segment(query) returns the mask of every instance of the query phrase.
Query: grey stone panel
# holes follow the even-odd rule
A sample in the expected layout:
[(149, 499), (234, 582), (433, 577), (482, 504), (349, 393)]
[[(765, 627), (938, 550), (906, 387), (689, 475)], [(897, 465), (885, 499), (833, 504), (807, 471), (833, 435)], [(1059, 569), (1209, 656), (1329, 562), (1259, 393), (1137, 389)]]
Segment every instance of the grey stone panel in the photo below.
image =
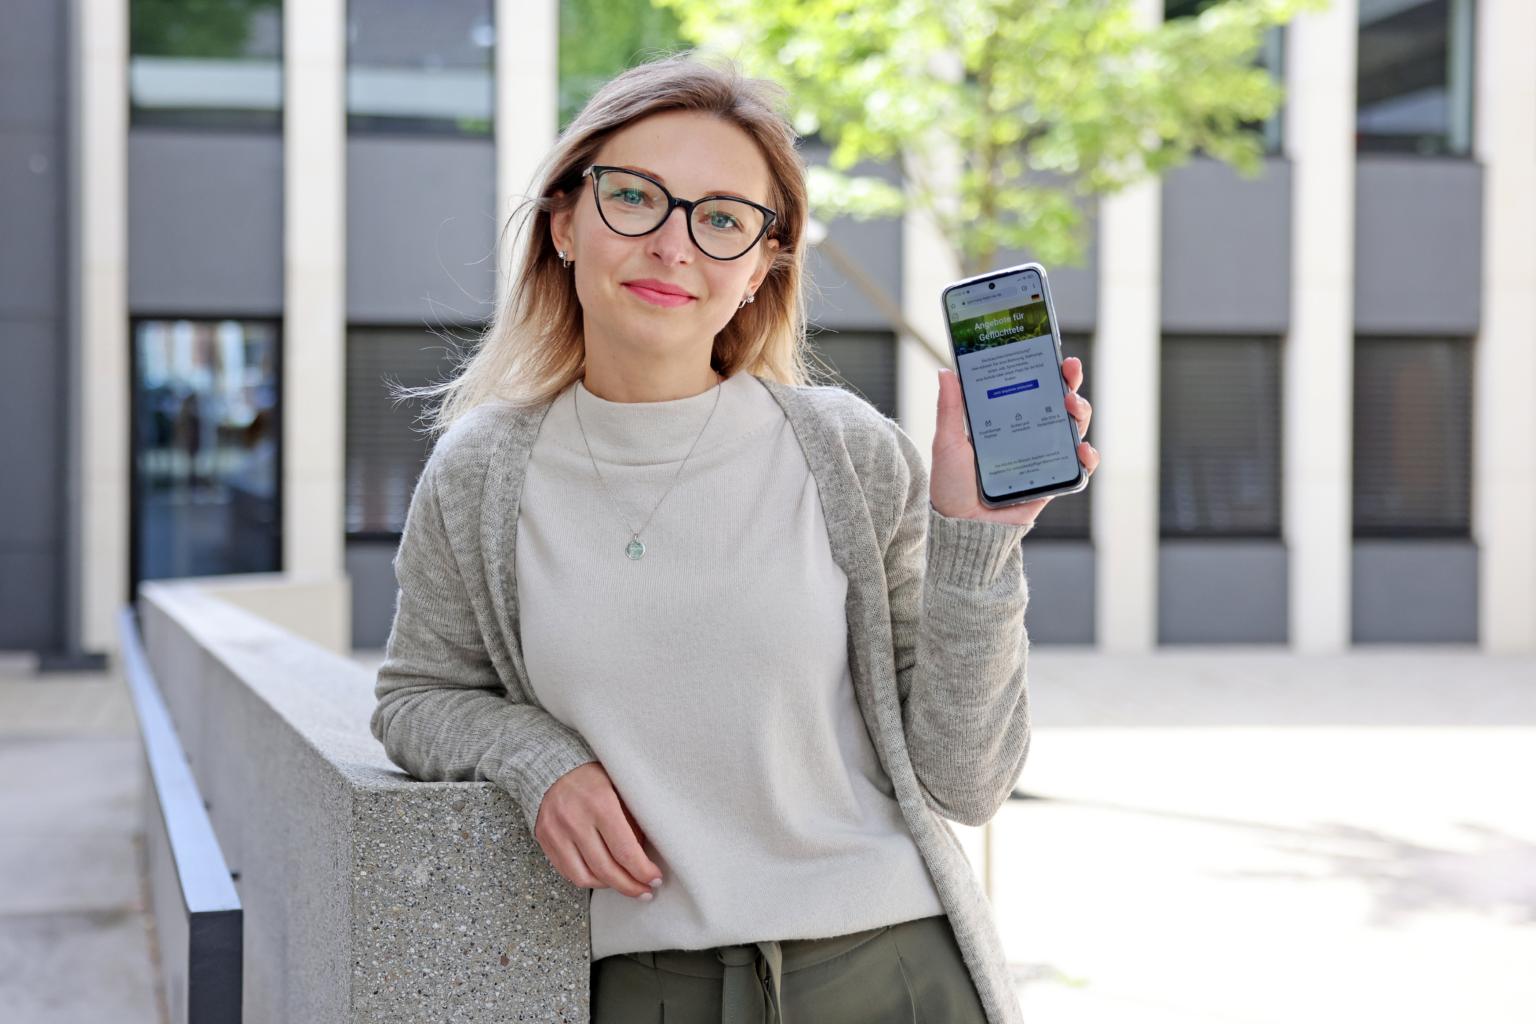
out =
[(1362, 156), (1357, 163), (1355, 246), (1355, 324), (1357, 333), (1472, 335), (1480, 328), (1483, 170), (1471, 160), (1412, 157)]
[(308, 1021), (350, 1022), (448, 1020), (472, 1024), (519, 1020), (588, 1020), (590, 998), (589, 891), (571, 885), (551, 867), (510, 797), (491, 783), (420, 783), (391, 765), (367, 726), (374, 704), (372, 672), (199, 591), (192, 582), (144, 586), (144, 634), (151, 664), (189, 754), (222, 848), (239, 878), (237, 885), (244, 913), (245, 1024)]
[(8, 500), (0, 503), (0, 551), (13, 553), (46, 551), (54, 558), (62, 535), (57, 496), (62, 485), (62, 467), (65, 456), (58, 396), (63, 391), (60, 352), (62, 322), (48, 319), (11, 320), (0, 316), (0, 381), (8, 382), (7, 394), (0, 406), (0, 445), (6, 452), (0, 459)]
[(1476, 643), (1478, 639), (1478, 573), (1479, 551), (1471, 539), (1372, 539), (1355, 539), (1352, 552), (1352, 640), (1356, 643)]
[(1283, 334), (1289, 327), (1291, 263), (1291, 169), (1288, 160), (1270, 157), (1257, 178), (1246, 178), (1225, 163), (1201, 157), (1168, 173), (1162, 182), (1161, 281), (1161, 319), (1164, 332), (1266, 334)]
[(0, 236), (0, 317), (36, 319), (59, 323), (62, 288), (62, 247), (65, 243), (63, 182), (65, 169), (61, 142), (56, 130), (0, 127)]
[[(861, 220), (842, 216), (826, 222), (828, 236), (859, 267), (879, 285), (899, 309), (903, 300), (902, 258), (903, 250), (902, 222), (897, 218)], [(895, 330), (859, 287), (837, 270), (816, 246), (811, 248), (806, 261), (808, 317), (813, 324), (834, 329)], [(877, 177), (900, 187), (900, 170), (890, 163), (859, 162), (845, 172), (852, 175)], [(813, 140), (805, 142), (802, 152), (808, 166), (825, 166), (830, 149), (826, 144)]]
[(379, 649), (385, 646), (394, 616), (397, 587), (393, 566), (393, 559), (398, 548), (398, 540), (350, 540), (346, 542), (345, 569), (351, 583), (352, 605), (352, 647), (356, 649)]
[(1029, 589), (1029, 600), (1026, 612), (1026, 627), (1031, 643), (1090, 644), (1095, 643), (1095, 552), (1090, 541), (1034, 541), (1027, 536), (1023, 542), (1024, 570)]
[(64, 40), (64, 5), (55, 0), (6, 0), (0, 18), (4, 28), (0, 33), (0, 137), (19, 127), (51, 132), (60, 123)]
[(1158, 642), (1165, 644), (1198, 643), (1288, 643), (1288, 574), (1286, 549), (1280, 539), (1163, 539), (1159, 546), (1158, 575)]
[(139, 126), (128, 133), (128, 300), (131, 314), (279, 317), (283, 309), (283, 268), (282, 139), (278, 134), (175, 130)]
[(358, 134), (348, 139), (346, 185), (347, 320), (351, 323), (428, 325), (481, 322), (491, 316), (495, 285), (496, 204), (494, 145), (491, 140)]
[(0, 542), (0, 650), (21, 650), (56, 645), (60, 579), (58, 555), (55, 547), (43, 545), (21, 546)]
[[(49, 4), (25, 3), (15, 12), (23, 25), (36, 31), (30, 38), (0, 40), (0, 255), (0, 379), (11, 384), (0, 414), (0, 477), (7, 485), (7, 499), (0, 507), (0, 649), (59, 650), (63, 645), (64, 622), (62, 586), (67, 576), (63, 562), (64, 482), (68, 462), (65, 365), (68, 291), (63, 256), (66, 239), (66, 179), (64, 127), (52, 85), (58, 66), (43, 75), (35, 65), (41, 60), (57, 65), (62, 18)], [(8, 96), (8, 87), (40, 76), (51, 84), (37, 93)], [(0, 36), (9, 35), (10, 10), (0, 20), (7, 23)], [(5, 66), (14, 55), (22, 67)], [(27, 57), (14, 52), (24, 44)]]

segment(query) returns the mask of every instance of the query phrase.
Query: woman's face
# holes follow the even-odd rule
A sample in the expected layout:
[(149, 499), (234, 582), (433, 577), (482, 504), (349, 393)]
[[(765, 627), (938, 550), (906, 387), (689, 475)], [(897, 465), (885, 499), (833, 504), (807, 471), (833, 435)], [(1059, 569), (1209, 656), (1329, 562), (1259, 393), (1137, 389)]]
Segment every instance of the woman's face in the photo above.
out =
[[(603, 222), (595, 205), (590, 177), (584, 179), (574, 207), (551, 216), (551, 233), (557, 248), (568, 254), (582, 308), (587, 346), (643, 348), (653, 355), (698, 358), (707, 362), (716, 335), (732, 319), (745, 295), (756, 292), (767, 273), (777, 241), (765, 237), (739, 259), (723, 261), (704, 255), (690, 239), (685, 210), (675, 208), (657, 231), (638, 237), (617, 234)], [(691, 111), (670, 111), (645, 118), (609, 137), (592, 162), (641, 171), (658, 180), (677, 198), (692, 200), (711, 194), (734, 193), (771, 208), (768, 165), (751, 137), (737, 127), (710, 115)], [(683, 289), (690, 298), (678, 305), (657, 304), (631, 282), (654, 280)]]

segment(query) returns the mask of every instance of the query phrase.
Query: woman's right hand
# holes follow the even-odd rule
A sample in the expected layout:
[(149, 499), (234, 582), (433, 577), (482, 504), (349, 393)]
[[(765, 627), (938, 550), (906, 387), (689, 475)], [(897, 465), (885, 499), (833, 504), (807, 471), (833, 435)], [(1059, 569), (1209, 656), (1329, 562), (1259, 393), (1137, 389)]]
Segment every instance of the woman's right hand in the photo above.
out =
[(560, 874), (577, 886), (588, 888), (612, 888), (629, 897), (651, 900), (654, 885), (659, 885), (663, 874), (643, 849), (645, 834), (623, 803), (601, 762), (590, 761), (561, 776), (547, 791), (539, 808), (534, 834), (551, 864)]

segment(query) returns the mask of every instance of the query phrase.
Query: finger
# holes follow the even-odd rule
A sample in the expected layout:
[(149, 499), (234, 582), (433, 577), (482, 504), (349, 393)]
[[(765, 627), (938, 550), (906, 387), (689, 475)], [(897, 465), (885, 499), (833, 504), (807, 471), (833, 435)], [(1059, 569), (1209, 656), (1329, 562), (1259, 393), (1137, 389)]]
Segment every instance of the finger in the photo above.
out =
[(636, 880), (647, 890), (654, 888), (651, 883), (658, 881), (662, 876), (660, 869), (648, 856), (643, 848), (643, 833), (626, 807), (621, 804), (624, 820), (620, 822), (598, 821), (597, 826), (615, 859), (628, 875)]
[(1078, 392), (1069, 392), (1068, 401), (1071, 412), (1078, 425), (1078, 430), (1080, 438), (1086, 435), (1092, 415), (1092, 404)]
[(1062, 365), (1064, 378), (1070, 390), (1075, 391), (1081, 389), (1084, 373), (1082, 363), (1078, 357), (1073, 356), (1065, 359)]
[(945, 450), (954, 444), (967, 442), (959, 383), (953, 371), (941, 367), (939, 374), (939, 392), (933, 450), (937, 452)]
[(610, 838), (602, 831), (604, 824), (600, 819), (584, 835), (580, 846), (584, 857), (596, 876), (606, 885), (627, 896), (636, 897), (653, 892), (649, 886), (635, 878), (617, 862), (610, 848)]
[(584, 888), (597, 888), (602, 886), (592, 873), (580, 851), (572, 840), (562, 837), (552, 839), (543, 844), (546, 855), (557, 871), (575, 885)]
[(1081, 442), (1078, 447), (1078, 456), (1090, 477), (1097, 468), (1101, 459), (1096, 448), (1086, 442)]
[(620, 798), (621, 808), (625, 817), (626, 821), (635, 834), (642, 847), (648, 843), (648, 838), (644, 831), (629, 809)]

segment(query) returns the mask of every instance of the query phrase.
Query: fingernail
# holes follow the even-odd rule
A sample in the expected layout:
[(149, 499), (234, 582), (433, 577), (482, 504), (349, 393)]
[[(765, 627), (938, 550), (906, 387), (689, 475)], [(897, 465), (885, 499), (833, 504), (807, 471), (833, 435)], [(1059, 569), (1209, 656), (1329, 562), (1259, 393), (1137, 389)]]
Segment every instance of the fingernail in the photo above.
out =
[(663, 881), (661, 877), (657, 877), (648, 883), (652, 889), (660, 887)]
[(639, 900), (648, 902), (654, 900), (654, 894), (650, 892), (646, 892), (638, 895)]

